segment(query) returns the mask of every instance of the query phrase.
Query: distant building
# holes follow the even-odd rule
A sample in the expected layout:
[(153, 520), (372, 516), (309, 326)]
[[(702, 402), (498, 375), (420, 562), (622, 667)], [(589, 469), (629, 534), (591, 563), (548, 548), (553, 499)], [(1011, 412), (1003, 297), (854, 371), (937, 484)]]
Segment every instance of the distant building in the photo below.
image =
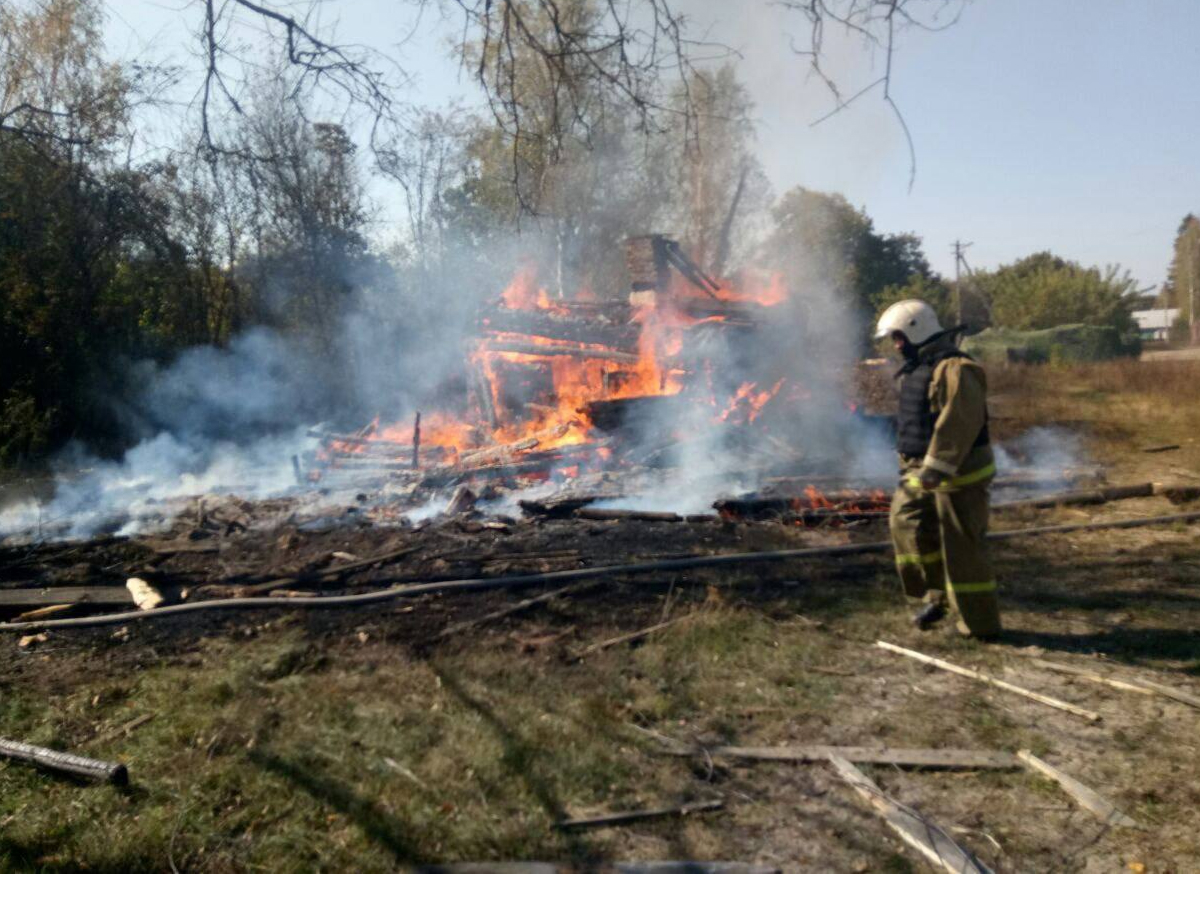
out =
[(1164, 309), (1150, 309), (1133, 311), (1132, 315), (1137, 323), (1142, 341), (1157, 341), (1166, 340), (1169, 336), (1170, 329), (1179, 318), (1180, 311), (1174, 307)]

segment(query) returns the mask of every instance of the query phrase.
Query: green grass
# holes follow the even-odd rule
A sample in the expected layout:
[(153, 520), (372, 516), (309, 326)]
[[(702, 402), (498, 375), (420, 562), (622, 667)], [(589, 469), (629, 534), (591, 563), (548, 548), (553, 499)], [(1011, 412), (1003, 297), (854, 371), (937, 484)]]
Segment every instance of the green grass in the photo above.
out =
[[(386, 638), (387, 609), (364, 625), (298, 616), (217, 626), (193, 642), (118, 641), (101, 632), (81, 641), (55, 637), (25, 653), (0, 645), (0, 735), (128, 763), (133, 787), (82, 786), (19, 764), (0, 762), (0, 871), (390, 871), (458, 861), (547, 859), (587, 867), (602, 859), (767, 859), (790, 869), (900, 871), (925, 869), (848, 790), (820, 766), (710, 766), (704, 761), (664, 757), (643, 729), (677, 737), (760, 745), (808, 742), (1016, 750), (1024, 746), (1082, 778), (1152, 826), (1148, 833), (1099, 835), (1048, 780), (1025, 773), (873, 773), (885, 788), (945, 824), (964, 826), (970, 848), (1002, 869), (1026, 871), (1124, 867), (1126, 859), (1153, 860), (1156, 869), (1195, 870), (1200, 794), (1187, 778), (1196, 722), (1191, 711), (1032, 670), (1015, 651), (978, 647), (946, 631), (912, 633), (889, 566), (816, 561), (719, 574), (675, 590), (670, 615), (690, 617), (640, 643), (620, 645), (575, 664), (569, 651), (658, 621), (664, 597), (620, 584), (423, 654)], [(1192, 531), (1161, 529), (1004, 544), (996, 550), (1007, 623), (1064, 660), (1090, 666), (1099, 652), (1175, 684), (1200, 670), (1200, 601), (1193, 588), (1200, 554)], [(1084, 420), (1094, 457), (1145, 478), (1148, 465), (1198, 464), (1189, 438), (1200, 414), (1200, 373), (1118, 364), (995, 374), (995, 387), (1014, 396), (1023, 422)], [(871, 647), (879, 637), (973, 666), (1105, 713), (1097, 726)], [(721, 795), (729, 806), (720, 814), (571, 835), (553, 828), (560, 816), (661, 805)], [(580, 630), (541, 652), (522, 653), (507, 631), (561, 632), (566, 618)], [(1128, 453), (1153, 439), (1186, 443), (1171, 461)], [(149, 712), (155, 717), (134, 731), (91, 745), (92, 737)], [(746, 548), (774, 546), (775, 531), (746, 529)], [(1005, 848), (1000, 857), (976, 831), (994, 834)], [(1132, 622), (1112, 625), (1111, 615), (1128, 612)]]

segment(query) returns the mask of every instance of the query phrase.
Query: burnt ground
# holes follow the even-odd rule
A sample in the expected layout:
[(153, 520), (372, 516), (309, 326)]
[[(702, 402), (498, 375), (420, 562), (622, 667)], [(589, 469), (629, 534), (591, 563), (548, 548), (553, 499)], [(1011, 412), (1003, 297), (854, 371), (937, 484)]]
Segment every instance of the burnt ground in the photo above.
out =
[[(769, 745), (805, 743), (1032, 751), (1098, 791), (1143, 826), (1136, 830), (1106, 827), (1053, 784), (1027, 771), (941, 772), (862, 766), (884, 791), (932, 819), (998, 871), (1195, 871), (1200, 868), (1200, 791), (1195, 780), (1200, 709), (1037, 668), (1042, 659), (1200, 692), (1200, 525), (1027, 538), (995, 545), (1008, 635), (998, 645), (968, 643), (949, 629), (913, 632), (886, 556), (707, 569), (579, 583), (537, 609), (437, 639), (438, 632), (542, 591), (435, 594), (351, 610), (255, 610), (148, 620), (123, 626), (59, 632), (20, 648), (16, 635), (0, 635), (0, 735), (127, 762), (134, 785), (127, 790), (82, 785), (16, 764), (0, 763), (0, 868), (7, 870), (291, 871), (412, 869), (466, 861), (548, 860), (581, 870), (618, 860), (722, 859), (794, 871), (925, 871), (929, 869), (827, 766), (677, 758), (664, 755), (658, 735), (700, 742)], [(293, 589), (334, 594), (408, 582), (530, 572), (678, 556), (878, 540), (885, 525), (807, 530), (766, 523), (516, 522), (496, 531), (460, 518), (418, 529), (353, 526), (199, 534), (196, 553), (179, 542), (113, 541), (4, 550), (2, 585), (121, 584), (127, 575), (216, 594), (337, 564), (336, 551), (363, 558), (412, 547), (403, 559)], [(1183, 480), (1200, 467), (1191, 419), (1162, 415), (1130, 432), (1107, 420), (1114, 394), (1085, 381), (1088, 399), (1072, 401), (1073, 419), (1112, 481)], [(881, 638), (984, 671), (1101, 714), (1098, 724), (877, 649)], [(722, 811), (569, 834), (553, 827), (558, 818), (716, 798), (726, 802)], [(996, 528), (1162, 514), (1196, 508), (1153, 497), (1088, 508), (1002, 514)], [(675, 623), (642, 639), (595, 650), (596, 643), (665, 621)], [(1021, 402), (1018, 429), (1063, 412)], [(1141, 454), (1137, 447), (1175, 438), (1182, 447), (1169, 455)]]

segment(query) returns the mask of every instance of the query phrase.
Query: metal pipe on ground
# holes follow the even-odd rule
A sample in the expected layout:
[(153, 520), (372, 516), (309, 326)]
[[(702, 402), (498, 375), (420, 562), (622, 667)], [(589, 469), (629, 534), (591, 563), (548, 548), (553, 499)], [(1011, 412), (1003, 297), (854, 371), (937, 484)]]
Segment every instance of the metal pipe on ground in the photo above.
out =
[(77, 777), (107, 782), (120, 786), (128, 784), (128, 773), (124, 764), (103, 761), (54, 750), (22, 742), (0, 738), (0, 758), (8, 758), (30, 763), (49, 770)]
[[(0, 624), (0, 632), (29, 632), (112, 625), (144, 619), (211, 611), (281, 607), (335, 608), (352, 607), (430, 593), (468, 592), (506, 588), (536, 587), (643, 573), (777, 562), (799, 559), (847, 557), (891, 550), (891, 542), (880, 541), (838, 546), (700, 556), (521, 575), (466, 579), (409, 585), (361, 594), (308, 598), (283, 598), (269, 597), (220, 599), (98, 616), (39, 622)], [(1163, 516), (1089, 523), (1044, 526), (990, 533), (989, 539), (999, 541), (1027, 537), (1111, 529), (1122, 529), (1200, 521), (1200, 511)]]

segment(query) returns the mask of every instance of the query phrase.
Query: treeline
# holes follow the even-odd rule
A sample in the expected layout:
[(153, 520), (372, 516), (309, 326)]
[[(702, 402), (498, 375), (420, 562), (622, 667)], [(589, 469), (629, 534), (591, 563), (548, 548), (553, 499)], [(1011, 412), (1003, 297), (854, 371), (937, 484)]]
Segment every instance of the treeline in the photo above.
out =
[[(677, 235), (700, 264), (716, 274), (749, 264), (781, 269), (797, 294), (833, 294), (852, 309), (865, 334), (874, 310), (902, 296), (924, 296), (953, 320), (952, 286), (932, 271), (916, 234), (884, 234), (844, 197), (795, 188), (775, 199), (754, 152), (753, 106), (730, 66), (697, 75), (678, 87), (695, 113), (671, 129), (645, 129), (630, 101), (568, 60), (550, 77), (542, 59), (513, 54), (501, 61), (522, 122), (545, 122), (562, 115), (564, 91), (592, 112), (586, 126), (567, 121), (517, 134), (466, 110), (428, 113), (373, 141), (368, 154), (354, 144), (352, 129), (317, 116), (318, 104), (279, 76), (262, 75), (218, 153), (198, 136), (203, 122), (186, 122), (174, 149), (151, 149), (145, 124), (167, 114), (153, 103), (157, 71), (104, 58), (99, 0), (48, 0), (0, 9), (0, 463), (36, 462), (75, 438), (112, 453), (154, 424), (138, 402), (147, 375), (193, 347), (226, 347), (258, 326), (282, 337), (302, 388), (271, 402), (288, 407), (291, 420), (372, 415), (399, 389), (462, 356), (458, 341), (479, 302), (496, 293), (527, 258), (537, 260), (548, 289), (568, 295), (584, 290), (613, 297), (627, 290), (621, 240), (630, 234), (660, 231)], [(1084, 320), (1128, 329), (1132, 281), (1117, 272), (1085, 268), (1045, 253), (976, 276), (963, 287), (967, 307), (998, 324), (1031, 329)], [(372, 179), (404, 197), (402, 229), (375, 206)], [(562, 3), (561, 15), (587, 19), (595, 3)], [(552, 27), (531, 14), (529, 28)]]

